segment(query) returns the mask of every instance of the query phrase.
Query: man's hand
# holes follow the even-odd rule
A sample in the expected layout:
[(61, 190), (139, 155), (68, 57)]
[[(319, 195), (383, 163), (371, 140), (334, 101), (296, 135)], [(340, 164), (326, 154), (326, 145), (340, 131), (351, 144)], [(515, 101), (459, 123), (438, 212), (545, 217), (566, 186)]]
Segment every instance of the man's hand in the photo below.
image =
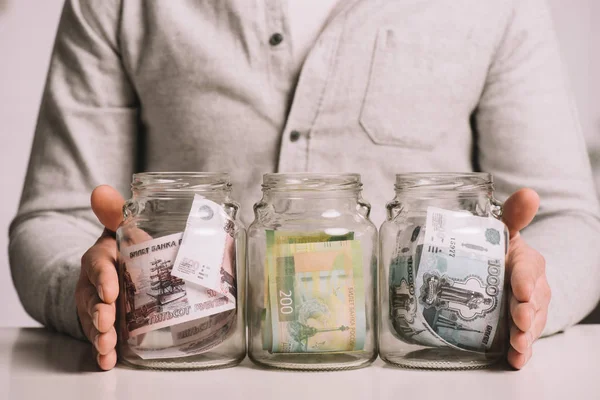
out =
[(510, 239), (509, 252), (507, 258), (507, 275), (512, 289), (509, 301), (509, 306), (511, 318), (510, 339), (511, 348), (508, 353), (508, 361), (515, 369), (521, 369), (528, 361), (532, 354), (532, 345), (541, 335), (546, 323), (551, 293), (545, 273), (545, 261), (543, 256), (525, 243), (519, 232), (531, 222), (537, 212), (539, 205), (539, 196), (533, 190), (523, 189), (516, 192), (505, 202), (503, 212), (503, 220), (510, 232)]
[(75, 292), (77, 311), (83, 331), (92, 344), (98, 365), (103, 370), (110, 370), (115, 366), (117, 359), (115, 348), (117, 341), (117, 335), (114, 327), (116, 311), (115, 302), (119, 292), (118, 276), (115, 267), (116, 263), (117, 249), (114, 234), (122, 219), (122, 208), (125, 201), (116, 190), (108, 186), (98, 186), (91, 195), (91, 206), (96, 216), (105, 228), (104, 232), (93, 246), (82, 256), (80, 277)]

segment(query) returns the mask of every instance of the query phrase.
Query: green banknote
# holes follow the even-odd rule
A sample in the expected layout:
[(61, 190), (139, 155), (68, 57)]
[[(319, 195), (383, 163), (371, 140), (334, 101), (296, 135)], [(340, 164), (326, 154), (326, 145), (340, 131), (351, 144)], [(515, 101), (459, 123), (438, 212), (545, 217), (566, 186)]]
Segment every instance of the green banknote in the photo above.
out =
[[(308, 241), (309, 236), (304, 235), (301, 239), (286, 237), (277, 238), (277, 232), (273, 232), (267, 254), (268, 308), (265, 318), (270, 324), (271, 334), (266, 343), (272, 352), (293, 352), (297, 353), (312, 352), (341, 352), (363, 350), (366, 333), (366, 325), (364, 303), (364, 292), (362, 270), (362, 253), (359, 241), (349, 240), (336, 240), (317, 242)], [(265, 330), (270, 329), (267, 323)]]
[(354, 232), (338, 235), (333, 235), (323, 232), (278, 231), (272, 230), (266, 230), (267, 246), (267, 254), (264, 275), (265, 288), (264, 293), (264, 309), (263, 313), (264, 323), (264, 328), (262, 332), (263, 340), (263, 349), (270, 351), (272, 350), (272, 329), (271, 310), (269, 298), (269, 265), (275, 263), (274, 256), (276, 252), (275, 248), (280, 245), (285, 244), (319, 243), (326, 242), (354, 240)]
[(268, 283), (269, 262), (271, 262), (275, 247), (282, 244), (293, 244), (312, 243), (354, 240), (354, 233), (350, 232), (342, 235), (330, 235), (324, 232), (313, 232), (309, 233), (305, 232), (289, 231), (282, 231), (266, 230), (267, 246), (267, 265), (265, 269), (265, 288), (266, 286), (264, 301), (265, 306), (268, 310)]

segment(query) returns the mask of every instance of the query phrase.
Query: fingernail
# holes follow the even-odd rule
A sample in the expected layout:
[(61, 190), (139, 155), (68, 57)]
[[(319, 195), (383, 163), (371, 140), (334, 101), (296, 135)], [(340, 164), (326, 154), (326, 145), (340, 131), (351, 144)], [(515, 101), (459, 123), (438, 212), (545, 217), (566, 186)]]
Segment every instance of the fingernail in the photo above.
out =
[(97, 289), (98, 294), (101, 300), (104, 301), (104, 297), (103, 292), (102, 285), (99, 285)]
[(99, 312), (97, 311), (93, 313), (93, 323), (97, 330), (98, 329), (99, 331)]
[(99, 334), (97, 334), (94, 339), (94, 348), (95, 346), (96, 350), (98, 350)]

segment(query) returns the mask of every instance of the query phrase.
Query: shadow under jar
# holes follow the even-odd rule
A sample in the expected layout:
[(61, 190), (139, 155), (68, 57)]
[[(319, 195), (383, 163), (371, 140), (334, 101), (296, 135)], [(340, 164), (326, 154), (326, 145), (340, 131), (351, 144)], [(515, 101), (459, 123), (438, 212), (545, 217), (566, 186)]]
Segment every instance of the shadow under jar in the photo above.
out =
[(254, 206), (255, 218), (248, 231), (248, 280), (247, 315), (249, 327), (249, 357), (253, 362), (267, 367), (304, 370), (334, 370), (360, 368), (369, 365), (376, 357), (376, 277), (377, 229), (369, 219), (370, 205), (362, 199), (360, 175), (356, 174), (266, 174), (263, 179), (263, 199)]
[(493, 198), (492, 176), (485, 173), (448, 173), (444, 174), (401, 174), (396, 176), (396, 196), (387, 206), (387, 218), (380, 230), (380, 283), (379, 354), (384, 361), (403, 367), (439, 369), (465, 369), (486, 367), (501, 359), (506, 354), (508, 339), (507, 306), (508, 288), (505, 270), (505, 260), (508, 244), (508, 231), (501, 221), (502, 205)]
[[(133, 367), (163, 369), (203, 369), (235, 366), (243, 360), (246, 350), (244, 302), (245, 298), (245, 229), (237, 218), (239, 207), (230, 197), (231, 187), (229, 175), (220, 173), (194, 173), (158, 172), (135, 174), (131, 185), (133, 196), (124, 206), (124, 220), (117, 231), (118, 269), (120, 292), (117, 311), (118, 351), (120, 361)], [(211, 249), (201, 254), (213, 257), (213, 264), (199, 260), (202, 268), (217, 263), (219, 287), (208, 289), (174, 275), (177, 255), (184, 246)], [(185, 226), (192, 210), (200, 216), (203, 224), (193, 231)], [(192, 267), (199, 266), (184, 259), (181, 263)]]

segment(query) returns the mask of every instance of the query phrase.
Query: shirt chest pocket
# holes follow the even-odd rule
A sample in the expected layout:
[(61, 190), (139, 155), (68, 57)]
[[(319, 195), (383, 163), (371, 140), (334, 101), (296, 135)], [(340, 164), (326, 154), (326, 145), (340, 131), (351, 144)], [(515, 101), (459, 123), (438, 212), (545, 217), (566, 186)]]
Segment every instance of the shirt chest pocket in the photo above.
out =
[(468, 121), (468, 98), (472, 88), (467, 69), (469, 55), (464, 42), (457, 38), (420, 35), (418, 31), (402, 35), (393, 28), (383, 27), (378, 31), (366, 90), (360, 114), (360, 124), (375, 144), (430, 150), (440, 144), (456, 127), (457, 122), (463, 120)]

